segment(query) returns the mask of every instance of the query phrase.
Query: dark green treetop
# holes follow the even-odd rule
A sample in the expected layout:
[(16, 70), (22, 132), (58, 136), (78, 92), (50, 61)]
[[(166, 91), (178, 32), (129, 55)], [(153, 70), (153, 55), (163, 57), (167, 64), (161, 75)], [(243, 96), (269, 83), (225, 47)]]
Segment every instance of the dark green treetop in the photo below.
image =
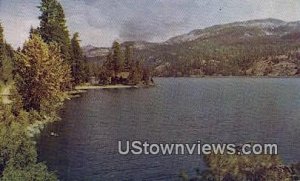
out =
[(71, 46), (72, 64), (72, 76), (76, 85), (80, 83), (86, 82), (88, 78), (88, 68), (85, 59), (83, 55), (83, 52), (80, 45), (79, 34), (80, 33), (76, 32), (71, 40)]
[(133, 66), (133, 53), (132, 46), (128, 45), (126, 45), (125, 50), (125, 67), (128, 68), (131, 66)]
[(60, 47), (62, 56), (65, 60), (70, 61), (71, 56), (70, 53), (70, 40), (68, 28), (66, 24), (66, 20), (65, 16), (64, 11), (61, 4), (56, 0), (42, 0), (41, 4), (39, 8), (42, 14), (39, 18), (40, 20), (40, 24), (39, 31), (41, 36), (46, 43), (57, 43)]
[(121, 49), (120, 42), (119, 44), (116, 40), (113, 44), (112, 49), (113, 52), (112, 59), (114, 66), (114, 70), (116, 74), (122, 71), (124, 67), (124, 59)]

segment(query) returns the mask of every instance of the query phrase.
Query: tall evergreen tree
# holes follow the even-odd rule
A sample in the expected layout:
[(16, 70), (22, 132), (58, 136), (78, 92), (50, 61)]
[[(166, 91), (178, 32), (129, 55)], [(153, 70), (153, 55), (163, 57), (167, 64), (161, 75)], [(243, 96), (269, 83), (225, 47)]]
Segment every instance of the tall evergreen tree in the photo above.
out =
[(145, 83), (143, 84), (149, 85), (150, 81), (150, 71), (149, 67), (144, 67), (142, 73), (142, 81)]
[(77, 84), (84, 82), (86, 82), (88, 78), (88, 73), (86, 61), (85, 61), (82, 50), (80, 46), (79, 33), (76, 32), (71, 40), (71, 48), (72, 52), (71, 53), (73, 62), (72, 65), (72, 76), (74, 79), (74, 83)]
[(66, 23), (65, 15), (61, 4), (56, 0), (42, 0), (41, 4), (39, 8), (42, 13), (40, 17), (39, 16), (40, 21), (40, 25), (39, 30), (40, 34), (45, 42), (49, 44), (50, 43), (57, 43), (60, 47), (62, 55), (63, 58), (67, 61), (71, 61), (70, 48), (70, 41), (69, 32)]
[(25, 109), (28, 110), (32, 109), (40, 111), (54, 111), (56, 107), (60, 104), (64, 97), (64, 94), (62, 90), (64, 83), (69, 81), (70, 77), (70, 68), (63, 60), (60, 55), (58, 46), (54, 44), (48, 45), (44, 42), (40, 36), (36, 35), (32, 35), (29, 41), (25, 42), (22, 52), (16, 55), (16, 69), (18, 76), (17, 85), (18, 91), (21, 95), (23, 99)]
[(109, 70), (113, 70), (114, 68), (113, 59), (113, 55), (111, 51), (110, 51), (106, 57), (105, 67)]
[(141, 82), (143, 77), (142, 72), (143, 74), (141, 66), (139, 61), (135, 61), (137, 62), (134, 62), (130, 68), (130, 73), (128, 79), (129, 79), (129, 83), (132, 84), (137, 84)]
[[(0, 22), (0, 45), (1, 51), (4, 47), (4, 39), (3, 28)], [(0, 54), (1, 57), (2, 54)], [(0, 52), (1, 53), (2, 53), (4, 52)]]
[(133, 54), (132, 47), (130, 45), (126, 45), (125, 50), (125, 68), (129, 69), (132, 65), (133, 67)]
[(104, 63), (103, 67), (103, 71), (105, 71), (105, 75), (109, 76), (107, 77), (112, 77), (114, 73), (114, 67), (113, 58), (112, 54), (113, 55), (111, 51), (110, 51), (106, 57), (106, 61)]
[(2, 68), (2, 63), (5, 56), (5, 50), (4, 52), (5, 48), (4, 40), (3, 29), (1, 23), (0, 24), (0, 68)]
[(4, 82), (5, 83), (12, 79), (12, 72), (13, 68), (12, 61), (14, 51), (13, 50), (11, 46), (7, 44), (6, 43), (4, 39), (3, 29), (0, 23), (0, 80)]
[(6, 83), (12, 80), (13, 78), (12, 74), (13, 70), (13, 68), (12, 59), (6, 55), (5, 54), (5, 58), (2, 61), (2, 65), (0, 73), (1, 73), (1, 76), (0, 76), (3, 82)]
[(112, 52), (113, 50), (112, 61), (113, 61), (115, 74), (117, 74), (123, 70), (124, 66), (124, 60), (123, 55), (122, 53), (120, 44), (116, 41), (113, 43)]

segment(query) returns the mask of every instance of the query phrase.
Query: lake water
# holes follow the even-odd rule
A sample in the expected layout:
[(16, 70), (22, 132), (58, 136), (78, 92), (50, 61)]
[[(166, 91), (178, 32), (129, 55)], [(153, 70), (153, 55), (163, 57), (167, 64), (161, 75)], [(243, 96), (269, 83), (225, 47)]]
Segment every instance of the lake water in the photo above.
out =
[[(279, 152), (285, 163), (292, 163), (300, 160), (300, 79), (230, 78), (206, 78), (202, 79), (184, 78), (161, 78), (156, 80), (157, 87), (143, 89), (91, 90), (79, 97), (67, 102), (61, 113), (62, 121), (50, 125), (44, 130), (39, 142), (39, 157), (40, 161), (46, 161), (51, 170), (56, 170), (61, 180), (101, 180), (105, 181), (134, 180), (178, 180), (178, 175), (182, 169), (191, 174), (194, 173), (195, 168), (203, 169), (204, 166), (199, 155), (173, 155), (169, 156), (129, 155), (123, 156), (118, 154), (118, 140), (137, 140), (163, 143), (167, 142), (184, 143), (193, 143), (199, 140), (206, 143), (243, 143), (251, 141), (261, 143), (279, 143)], [(50, 132), (56, 132), (58, 136), (50, 136)]]

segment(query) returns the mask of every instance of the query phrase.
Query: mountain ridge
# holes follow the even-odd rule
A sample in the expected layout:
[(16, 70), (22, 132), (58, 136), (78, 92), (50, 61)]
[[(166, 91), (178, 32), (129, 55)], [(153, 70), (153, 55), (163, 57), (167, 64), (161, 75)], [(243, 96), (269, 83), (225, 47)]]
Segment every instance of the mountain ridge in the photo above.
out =
[[(200, 28), (192, 30), (187, 33), (185, 33), (178, 35), (174, 36), (170, 38), (165, 41), (161, 42), (157, 42), (139, 41), (126, 41), (122, 42), (125, 43), (129, 42), (138, 44), (141, 46), (145, 44), (160, 44), (158, 45), (169, 44), (167, 43), (173, 40), (171, 39), (177, 39), (175, 38), (181, 37), (186, 35), (198, 33), (202, 31), (206, 31), (211, 30), (216, 28), (220, 29), (232, 26), (256, 26), (259, 24), (263, 25), (263, 22), (265, 22), (264, 26), (265, 25), (270, 25), (268, 26), (274, 25), (281, 26), (285, 25), (290, 26), (299, 26), (300, 28), (300, 20), (298, 21), (284, 21), (279, 19), (271, 18), (267, 18), (265, 19), (258, 19), (242, 21), (238, 21), (230, 23), (218, 24), (210, 26), (204, 28)], [(89, 44), (84, 46), (83, 45), (83, 49), (95, 48), (108, 49), (111, 47), (100, 47)], [(271, 25), (270, 23), (271, 21)]]
[[(123, 42), (122, 46), (129, 44), (133, 45), (135, 54), (135, 59), (143, 62), (147, 65), (153, 67), (155, 74), (159, 76), (178, 76), (201, 75), (286, 75), (284, 74), (292, 75), (297, 74), (300, 64), (297, 58), (300, 47), (300, 21), (287, 22), (276, 19), (269, 18), (265, 19), (243, 21), (211, 26), (203, 29), (197, 29), (193, 30), (188, 33), (173, 37), (162, 43), (154, 43), (143, 41), (134, 42), (134, 41)], [(291, 70), (283, 70), (286, 67)], [(284, 57), (288, 57), (284, 59), (277, 57)], [(295, 58), (291, 59), (292, 55)]]

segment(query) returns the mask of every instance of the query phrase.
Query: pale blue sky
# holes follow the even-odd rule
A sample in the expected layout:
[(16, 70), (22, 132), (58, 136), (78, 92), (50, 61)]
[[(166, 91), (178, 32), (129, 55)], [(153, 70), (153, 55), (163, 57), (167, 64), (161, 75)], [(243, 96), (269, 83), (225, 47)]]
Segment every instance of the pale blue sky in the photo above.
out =
[[(110, 46), (115, 39), (123, 41), (130, 40), (163, 41), (173, 36), (188, 32), (194, 29), (202, 28), (213, 25), (245, 20), (268, 18), (275, 18), (287, 21), (295, 21), (300, 20), (300, 0), (60, 0), (64, 7), (68, 22), (68, 25), (72, 33), (76, 31), (80, 33), (83, 45), (91, 44), (97, 46)], [(30, 26), (38, 26), (39, 22), (37, 18), (41, 12), (36, 8), (39, 4), (40, 0), (0, 0), (0, 19), (5, 29), (6, 40), (15, 47), (22, 45), (27, 37)]]

